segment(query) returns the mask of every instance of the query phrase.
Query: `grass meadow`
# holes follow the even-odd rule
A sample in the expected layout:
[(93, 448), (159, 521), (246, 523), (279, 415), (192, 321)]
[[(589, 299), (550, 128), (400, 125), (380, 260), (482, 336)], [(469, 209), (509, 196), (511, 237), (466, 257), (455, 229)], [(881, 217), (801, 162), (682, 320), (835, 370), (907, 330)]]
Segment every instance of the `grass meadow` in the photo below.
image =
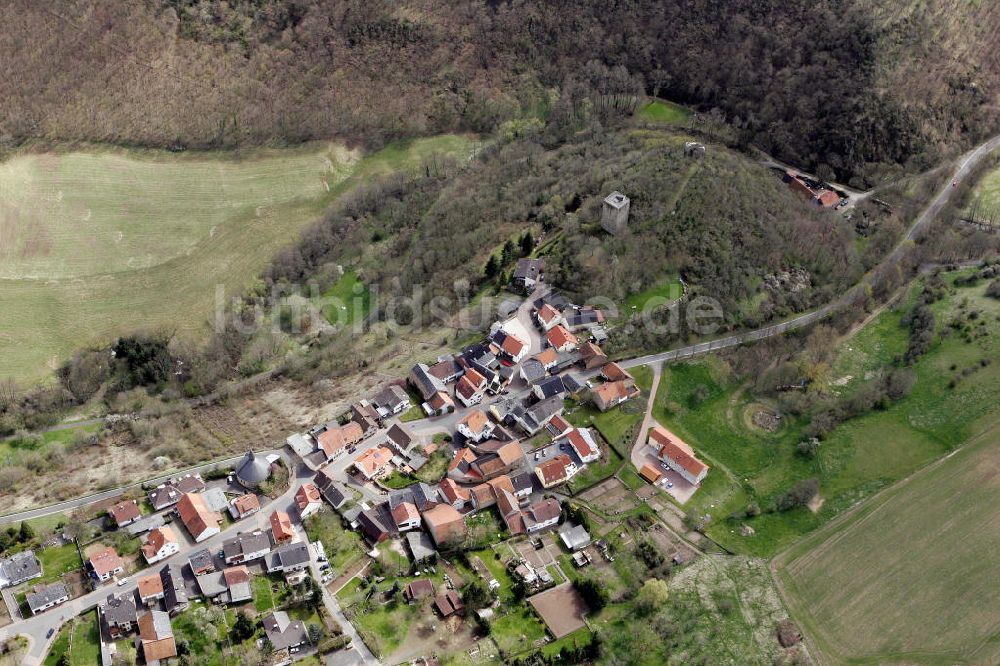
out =
[(1000, 464), (1000, 421), (995, 414), (973, 426), (980, 429), (969, 444), (813, 534), (776, 559), (775, 570), (792, 613), (828, 663), (901, 663), (922, 664), (997, 663), (1000, 659), (1000, 644), (997, 640), (998, 587), (993, 582), (1000, 580), (1000, 558), (994, 557), (1000, 531), (995, 509), (1000, 505), (1000, 485), (996, 482)]
[[(767, 433), (750, 424), (749, 413), (756, 403), (744, 385), (716, 358), (666, 366), (653, 412), (659, 421), (681, 435), (713, 467), (701, 488), (684, 507), (713, 517), (707, 533), (724, 546), (738, 552), (770, 557), (852, 506), (959, 447), (977, 432), (977, 424), (996, 411), (1000, 371), (1000, 346), (996, 334), (1000, 303), (984, 296), (985, 282), (976, 286), (959, 288), (932, 306), (937, 320), (937, 338), (929, 351), (912, 366), (917, 380), (910, 395), (883, 410), (875, 410), (839, 425), (822, 444), (815, 460), (796, 455), (795, 446), (801, 439), (805, 421), (786, 416), (777, 432)], [(884, 312), (854, 336), (840, 344), (823, 389), (849, 395), (867, 379), (874, 380), (897, 354), (906, 350), (908, 333), (900, 321), (916, 295), (916, 288), (902, 305)], [(725, 518), (755, 500), (763, 507), (802, 478), (818, 477), (822, 504), (816, 511), (802, 508), (782, 513), (765, 513), (747, 522), (757, 533), (749, 538), (738, 535), (737, 524)], [(948, 324), (960, 319), (966, 322), (960, 325), (977, 333), (968, 336)], [(974, 309), (978, 314), (972, 321), (966, 315)]]
[(674, 125), (681, 124), (687, 121), (691, 114), (690, 110), (674, 103), (657, 99), (650, 102), (637, 111), (636, 116), (639, 120), (650, 123), (669, 125)]
[(73, 350), (137, 328), (164, 328), (196, 339), (208, 332), (216, 298), (216, 285), (223, 285), (226, 299), (241, 294), (280, 248), (289, 244), (339, 196), (374, 175), (416, 167), (437, 154), (470, 155), (473, 144), (465, 137), (449, 135), (394, 144), (366, 157), (335, 144), (312, 144), (294, 149), (262, 150), (249, 154), (173, 153), (100, 148), (64, 153), (23, 153), (0, 165), (0, 302), (5, 304), (0, 333), (5, 353), (0, 358), (0, 376), (12, 376), (25, 383), (45, 379)]

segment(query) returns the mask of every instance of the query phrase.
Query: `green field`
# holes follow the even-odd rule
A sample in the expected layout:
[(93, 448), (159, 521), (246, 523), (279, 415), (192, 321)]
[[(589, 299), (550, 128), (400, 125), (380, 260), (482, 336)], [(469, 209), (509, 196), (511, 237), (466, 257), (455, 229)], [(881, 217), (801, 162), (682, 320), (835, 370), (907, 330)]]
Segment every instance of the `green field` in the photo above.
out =
[(691, 110), (668, 101), (656, 99), (650, 102), (640, 109), (636, 114), (637, 118), (645, 122), (668, 125), (674, 125), (681, 124), (687, 121), (691, 114)]
[(63, 626), (52, 645), (50, 650), (44, 661), (45, 666), (57, 666), (64, 655), (69, 653), (69, 663), (73, 666), (91, 666), (100, 663), (100, 639), (96, 612), (91, 612), (82, 616)]
[[(757, 404), (747, 388), (716, 358), (665, 367), (654, 416), (689, 442), (712, 467), (702, 487), (683, 508), (713, 517), (706, 533), (732, 550), (770, 557), (852, 506), (956, 448), (974, 433), (973, 425), (997, 406), (997, 388), (1000, 384), (1000, 345), (995, 331), (1000, 302), (984, 297), (985, 282), (975, 286), (954, 289), (952, 294), (931, 306), (937, 321), (937, 337), (930, 350), (913, 365), (916, 381), (910, 395), (883, 410), (875, 410), (837, 426), (821, 445), (817, 458), (808, 461), (794, 451), (806, 421), (787, 415), (776, 433), (767, 433), (749, 423), (747, 415)], [(839, 347), (827, 377), (825, 390), (848, 396), (868, 378), (874, 381), (896, 355), (906, 350), (907, 332), (900, 321), (915, 297), (916, 288), (900, 308), (888, 310)], [(752, 538), (738, 535), (738, 523), (725, 518), (754, 500), (764, 508), (801, 478), (819, 478), (822, 504), (815, 512), (804, 507), (781, 513), (765, 513), (746, 522), (757, 532)], [(960, 326), (981, 331), (967, 342), (964, 334), (948, 325), (963, 312), (978, 311), (977, 318)], [(955, 388), (947, 386), (957, 377)]]
[(672, 276), (638, 293), (632, 294), (626, 297), (622, 314), (626, 316), (642, 313), (646, 308), (655, 309), (666, 305), (677, 300), (683, 296), (683, 287), (679, 280), (676, 276)]
[[(102, 428), (100, 423), (83, 426), (50, 431), (42, 433), (37, 440), (33, 437), (23, 440), (15, 437), (10, 439), (0, 440), (0, 459), (11, 461), (11, 464), (19, 464), (24, 454), (35, 453), (42, 455), (46, 454), (54, 445), (64, 445), (71, 442), (80, 434), (93, 434)], [(38, 529), (38, 525), (34, 526)]]
[(976, 217), (979, 221), (988, 220), (992, 216), (1000, 215), (1000, 168), (995, 168), (984, 176), (975, 187), (973, 194), (973, 200), (978, 199), (978, 209)]
[(197, 337), (207, 332), (219, 286), (227, 299), (240, 294), (280, 248), (294, 241), (300, 229), (316, 219), (339, 195), (376, 174), (417, 167), (432, 154), (470, 155), (472, 147), (468, 138), (450, 135), (392, 145), (367, 157), (333, 144), (312, 144), (288, 150), (265, 150), (246, 155), (94, 150), (61, 154), (21, 154), (0, 165), (0, 300), (5, 305), (0, 331), (5, 353), (0, 356), (0, 376), (10, 375), (27, 382), (42, 379), (73, 350), (135, 328), (167, 327), (180, 334)]
[(997, 508), (1000, 504), (1000, 447), (1000, 415), (994, 414), (975, 425), (983, 430), (966, 446), (815, 533), (775, 559), (775, 567), (792, 614), (829, 663), (987, 664), (1000, 662), (1000, 634), (996, 620), (1000, 611), (1000, 559), (995, 555), (1000, 536)]

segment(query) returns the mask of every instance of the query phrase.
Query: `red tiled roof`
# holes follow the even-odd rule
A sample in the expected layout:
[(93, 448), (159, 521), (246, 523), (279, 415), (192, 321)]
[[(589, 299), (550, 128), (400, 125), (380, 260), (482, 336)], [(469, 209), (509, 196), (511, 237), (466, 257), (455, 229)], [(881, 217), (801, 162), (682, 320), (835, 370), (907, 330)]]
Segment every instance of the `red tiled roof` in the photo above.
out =
[(561, 454), (535, 468), (540, 471), (545, 485), (551, 484), (567, 478), (568, 474), (566, 466), (571, 460), (565, 454)]
[(300, 511), (304, 509), (313, 503), (321, 503), (321, 496), (319, 490), (313, 483), (307, 482), (302, 485), (295, 493), (295, 500), (297, 507)]
[(153, 575), (142, 576), (137, 579), (137, 585), (140, 598), (145, 599), (153, 596), (162, 595), (164, 591), (162, 580), (159, 574), (151, 574)]
[(452, 479), (446, 478), (440, 482), (440, 489), (450, 505), (457, 501), (468, 502), (470, 498), (470, 492), (468, 489), (458, 486)]
[(319, 435), (318, 440), (319, 445), (329, 459), (345, 448), (362, 440), (365, 433), (362, 428), (358, 423), (352, 421), (341, 427), (330, 428)]
[(571, 445), (575, 450), (578, 456), (582, 459), (598, 452), (587, 440), (580, 428), (575, 428), (568, 433), (567, 437)]
[(93, 569), (99, 576), (103, 576), (123, 566), (123, 561), (114, 548), (108, 547), (95, 553), (89, 557), (89, 561)]
[(640, 476), (651, 483), (655, 483), (662, 476), (662, 472), (656, 467), (646, 462), (639, 472)]
[(604, 354), (600, 347), (592, 342), (586, 342), (581, 346), (580, 351), (581, 355), (585, 358), (590, 358), (596, 356), (604, 356)]
[(549, 425), (555, 428), (559, 433), (563, 433), (573, 427), (561, 414), (557, 414), (549, 421)]
[(649, 438), (653, 440), (656, 444), (662, 447), (668, 444), (673, 444), (685, 452), (690, 455), (694, 455), (693, 449), (685, 442), (670, 431), (659, 425), (657, 425), (649, 430)]
[(419, 521), (420, 515), (415, 505), (409, 502), (402, 502), (395, 507), (391, 512), (397, 527), (414, 520)]
[(690, 474), (696, 477), (709, 468), (707, 465), (699, 460), (692, 454), (682, 448), (675, 443), (671, 442), (663, 446), (660, 450), (659, 455), (661, 459), (668, 459), (668, 458), (683, 468)]
[(255, 493), (248, 493), (235, 499), (232, 503), (236, 509), (239, 516), (243, 516), (254, 511), (260, 510), (260, 503)]
[(135, 500), (127, 500), (111, 507), (108, 511), (109, 515), (113, 518), (116, 524), (120, 525), (124, 523), (136, 520), (141, 516), (141, 512)]
[(250, 578), (250, 574), (247, 567), (243, 565), (226, 568), (223, 572), (223, 576), (227, 586), (231, 587), (237, 584), (249, 582)]
[(512, 335), (507, 334), (502, 344), (502, 350), (512, 357), (516, 357), (521, 353), (525, 346), (524, 342)]
[(555, 364), (558, 360), (558, 354), (556, 350), (550, 347), (533, 357), (540, 363), (547, 368)]
[(274, 540), (279, 541), (286, 540), (294, 537), (295, 533), (289, 516), (286, 512), (275, 510), (270, 517), (270, 523)]
[(457, 451), (449, 465), (448, 471), (451, 471), (460, 466), (463, 462), (470, 463), (476, 458), (474, 452), (467, 448), (463, 448)]
[(439, 410), (446, 406), (454, 407), (454, 401), (446, 392), (438, 391), (431, 396), (429, 403), (435, 411)]
[(188, 493), (183, 495), (177, 505), (180, 517), (184, 525), (193, 536), (197, 537), (211, 527), (217, 527), (221, 521), (220, 515), (209, 510), (202, 495)]
[(546, 303), (542, 307), (538, 312), (538, 317), (543, 323), (547, 324), (560, 316), (560, 312), (550, 304)]
[(560, 325), (555, 325), (547, 334), (547, 340), (551, 346), (558, 349), (568, 343), (574, 346), (578, 345), (578, 340), (576, 336)]
[(460, 423), (466, 425), (470, 431), (476, 434), (482, 433), (489, 421), (486, 413), (479, 409), (475, 409), (469, 413), (466, 417), (461, 420)]
[(519, 442), (513, 441), (505, 444), (496, 450), (496, 453), (505, 466), (510, 466), (518, 460), (522, 458), (524, 454)]
[(384, 447), (380, 446), (366, 451), (355, 461), (355, 466), (362, 471), (369, 477), (373, 476), (379, 472), (392, 458), (392, 454), (390, 450)]
[(633, 379), (631, 375), (615, 362), (611, 362), (602, 367), (601, 374), (609, 381), (619, 381), (629, 379)]
[(162, 548), (166, 543), (177, 543), (177, 538), (169, 526), (164, 526), (150, 530), (142, 547), (143, 554), (148, 558), (155, 556)]

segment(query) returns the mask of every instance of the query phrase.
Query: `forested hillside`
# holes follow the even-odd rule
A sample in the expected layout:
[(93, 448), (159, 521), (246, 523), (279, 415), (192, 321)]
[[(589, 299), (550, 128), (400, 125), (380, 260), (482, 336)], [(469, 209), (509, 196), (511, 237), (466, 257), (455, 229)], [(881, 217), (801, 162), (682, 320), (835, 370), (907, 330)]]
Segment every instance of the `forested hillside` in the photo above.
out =
[(959, 139), (970, 141), (996, 124), (999, 75), (995, 45), (999, 5), (955, 0), (810, 2), (806, 0), (683, 0), (448, 2), (437, 0), (231, 0), (68, 0), (57, 5), (14, 0), (0, 7), (4, 29), (0, 37), (0, 138), (7, 146), (35, 138), (57, 141), (78, 139), (158, 146), (213, 147), (337, 137), (374, 146), (392, 138), (460, 129), (488, 131), (509, 118), (548, 114), (561, 93), (586, 94), (597, 107), (641, 90), (721, 113), (740, 129), (740, 142), (752, 142), (779, 156), (862, 185), (902, 164), (918, 170)]

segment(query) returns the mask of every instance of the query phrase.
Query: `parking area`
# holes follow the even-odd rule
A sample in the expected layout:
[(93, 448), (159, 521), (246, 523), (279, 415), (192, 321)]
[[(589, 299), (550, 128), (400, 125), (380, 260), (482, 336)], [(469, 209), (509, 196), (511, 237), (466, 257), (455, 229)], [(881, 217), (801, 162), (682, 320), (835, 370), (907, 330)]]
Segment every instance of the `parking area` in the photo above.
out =
[(644, 464), (650, 464), (659, 470), (662, 475), (656, 485), (676, 500), (680, 504), (686, 503), (698, 489), (698, 486), (691, 484), (674, 471), (666, 467), (664, 463), (657, 458), (652, 449), (644, 446), (642, 451), (633, 453), (633, 461), (640, 470)]

